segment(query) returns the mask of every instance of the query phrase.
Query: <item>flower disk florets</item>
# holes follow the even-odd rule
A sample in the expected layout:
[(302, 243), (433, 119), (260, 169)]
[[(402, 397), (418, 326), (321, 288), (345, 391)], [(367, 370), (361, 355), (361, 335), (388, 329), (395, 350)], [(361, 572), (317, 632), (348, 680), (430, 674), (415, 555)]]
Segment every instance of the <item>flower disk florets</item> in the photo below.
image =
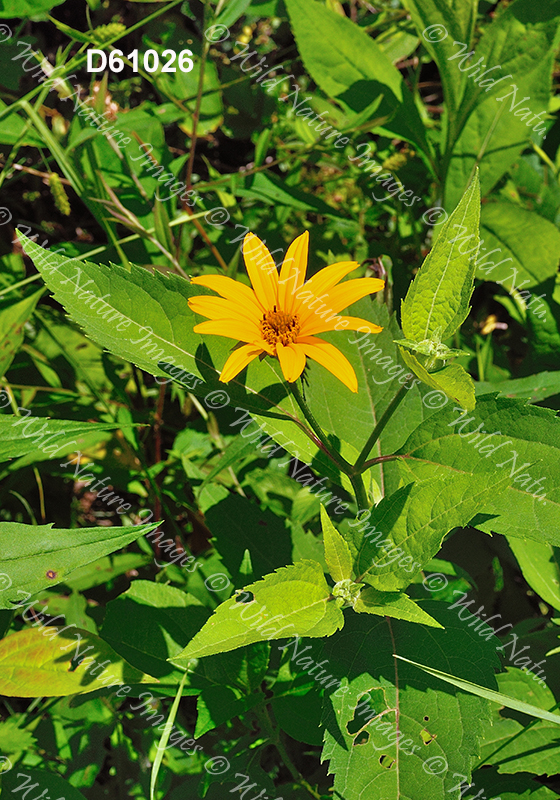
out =
[(264, 314), (260, 325), (263, 338), (270, 344), (274, 346), (279, 342), (285, 346), (294, 342), (299, 334), (300, 328), (298, 315), (279, 311), (278, 311), (275, 305), (273, 311), (268, 311)]

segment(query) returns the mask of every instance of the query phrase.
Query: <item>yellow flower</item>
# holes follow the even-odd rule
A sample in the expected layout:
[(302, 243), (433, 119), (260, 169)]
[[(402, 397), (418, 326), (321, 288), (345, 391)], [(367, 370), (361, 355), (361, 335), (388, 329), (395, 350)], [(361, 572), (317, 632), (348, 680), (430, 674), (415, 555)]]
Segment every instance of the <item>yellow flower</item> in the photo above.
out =
[(245, 343), (232, 352), (221, 371), (220, 380), (227, 383), (255, 358), (264, 354), (278, 358), (285, 380), (293, 383), (305, 369), (306, 355), (320, 363), (355, 393), (358, 389), (357, 379), (351, 364), (336, 347), (313, 334), (337, 329), (381, 331), (380, 327), (360, 318), (339, 316), (338, 312), (360, 299), (383, 288), (385, 281), (375, 278), (362, 278), (338, 283), (358, 266), (358, 262), (350, 261), (336, 263), (321, 270), (305, 283), (309, 237), (306, 231), (293, 241), (286, 254), (279, 276), (273, 259), (265, 244), (252, 233), (246, 235), (243, 245), (243, 255), (253, 289), (225, 276), (213, 275), (193, 278), (191, 282), (215, 290), (221, 297), (199, 296), (188, 299), (189, 307), (196, 313), (210, 319), (195, 326), (194, 331), (203, 334), (215, 334), (238, 340)]

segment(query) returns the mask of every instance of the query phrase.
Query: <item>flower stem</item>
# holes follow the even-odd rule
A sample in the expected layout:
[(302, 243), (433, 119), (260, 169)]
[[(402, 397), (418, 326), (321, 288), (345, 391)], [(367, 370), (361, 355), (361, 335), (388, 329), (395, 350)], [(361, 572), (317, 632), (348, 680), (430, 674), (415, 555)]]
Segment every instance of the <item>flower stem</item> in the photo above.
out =
[(359, 473), (364, 471), (367, 458), (373, 447), (378, 440), (385, 427), (404, 397), (406, 392), (404, 384), (397, 393), (379, 420), (372, 433), (368, 439), (357, 460), (354, 466), (354, 472)]
[(295, 400), (308, 423), (323, 446), (323, 449), (326, 454), (339, 468), (345, 474), (350, 477), (352, 473), (353, 468), (340, 454), (333, 450), (325, 434), (306, 403), (296, 381), (288, 385)]

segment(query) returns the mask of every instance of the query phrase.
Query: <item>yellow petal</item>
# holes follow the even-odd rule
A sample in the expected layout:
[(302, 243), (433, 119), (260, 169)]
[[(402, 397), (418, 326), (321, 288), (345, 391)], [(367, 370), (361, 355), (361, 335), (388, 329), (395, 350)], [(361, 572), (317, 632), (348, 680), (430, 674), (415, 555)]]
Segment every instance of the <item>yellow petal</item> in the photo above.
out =
[(297, 342), (303, 349), (305, 354), (322, 365), (349, 388), (355, 394), (358, 390), (358, 384), (356, 375), (350, 363), (346, 358), (339, 350), (329, 343), (317, 337), (301, 337)]
[(377, 333), (382, 332), (383, 328), (369, 321), (360, 318), (340, 315), (336, 314), (333, 318), (329, 320), (330, 314), (323, 320), (317, 315), (307, 319), (301, 326), (300, 336), (307, 336), (332, 330), (342, 331), (343, 330), (351, 330), (372, 333)]
[(202, 334), (212, 334), (250, 343), (260, 344), (261, 334), (257, 326), (253, 324), (248, 320), (245, 323), (237, 319), (221, 319), (219, 320), (210, 320), (198, 324), (193, 328), (194, 332)]
[(240, 373), (246, 365), (263, 352), (261, 348), (250, 345), (243, 345), (232, 353), (227, 360), (222, 370), (219, 380), (226, 383), (230, 381)]
[(266, 310), (272, 310), (274, 306), (278, 304), (278, 275), (276, 267), (268, 249), (262, 241), (252, 233), (248, 233), (244, 238), (243, 247), (243, 255), (247, 270), (256, 295), (262, 307)]
[(345, 282), (333, 288), (328, 292), (321, 296), (321, 303), (313, 304), (313, 300), (306, 304), (300, 312), (300, 322), (303, 323), (314, 315), (320, 315), (324, 318), (331, 314), (336, 313), (369, 294), (382, 290), (385, 281), (375, 278), (360, 278)]
[(317, 297), (323, 293), (328, 291), (347, 275), (358, 267), (360, 263), (353, 261), (339, 262), (322, 269), (311, 278), (302, 288), (309, 291)]
[(304, 349), (296, 344), (290, 344), (284, 347), (279, 341), (277, 344), (277, 353), (281, 368), (285, 378), (289, 382), (294, 382), (301, 374), (305, 368), (306, 362)]
[(253, 290), (247, 286), (226, 276), (216, 275), (209, 275), (192, 278), (191, 282), (196, 285), (202, 285), (215, 291), (223, 297), (234, 302), (242, 307), (247, 307), (253, 309), (262, 316), (263, 311), (268, 310), (261, 306)]
[(188, 304), (192, 311), (200, 315), (208, 317), (216, 320), (230, 318), (238, 319), (244, 322), (250, 321), (258, 326), (261, 318), (252, 306), (241, 305), (237, 302), (230, 301), (220, 297), (206, 296), (196, 296), (188, 299)]
[(292, 242), (289, 247), (282, 265), (280, 276), (278, 291), (278, 307), (288, 313), (292, 311), (295, 302), (295, 295), (297, 291), (303, 284), (307, 267), (308, 255), (309, 233), (306, 231)]

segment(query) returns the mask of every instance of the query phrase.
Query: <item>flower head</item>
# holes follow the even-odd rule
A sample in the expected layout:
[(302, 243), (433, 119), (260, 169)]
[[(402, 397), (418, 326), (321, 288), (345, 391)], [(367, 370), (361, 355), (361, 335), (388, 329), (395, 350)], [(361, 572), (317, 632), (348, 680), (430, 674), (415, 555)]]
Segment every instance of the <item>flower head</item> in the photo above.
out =
[(224, 276), (215, 275), (192, 278), (192, 282), (215, 290), (221, 297), (197, 296), (189, 299), (189, 306), (196, 313), (210, 319), (195, 326), (194, 332), (225, 336), (246, 343), (233, 351), (222, 369), (220, 380), (227, 383), (256, 357), (265, 354), (278, 358), (285, 380), (293, 383), (304, 370), (307, 356), (320, 363), (355, 393), (358, 388), (357, 379), (351, 364), (339, 350), (314, 334), (335, 330), (367, 330), (375, 334), (383, 329), (368, 321), (354, 317), (340, 316), (338, 312), (360, 299), (383, 288), (385, 281), (375, 278), (361, 278), (339, 283), (343, 278), (359, 266), (355, 261), (340, 262), (322, 269), (304, 284), (307, 262), (309, 236), (306, 232), (293, 241), (288, 249), (279, 275), (271, 255), (263, 242), (251, 233), (246, 235), (243, 245), (243, 256), (253, 288)]

